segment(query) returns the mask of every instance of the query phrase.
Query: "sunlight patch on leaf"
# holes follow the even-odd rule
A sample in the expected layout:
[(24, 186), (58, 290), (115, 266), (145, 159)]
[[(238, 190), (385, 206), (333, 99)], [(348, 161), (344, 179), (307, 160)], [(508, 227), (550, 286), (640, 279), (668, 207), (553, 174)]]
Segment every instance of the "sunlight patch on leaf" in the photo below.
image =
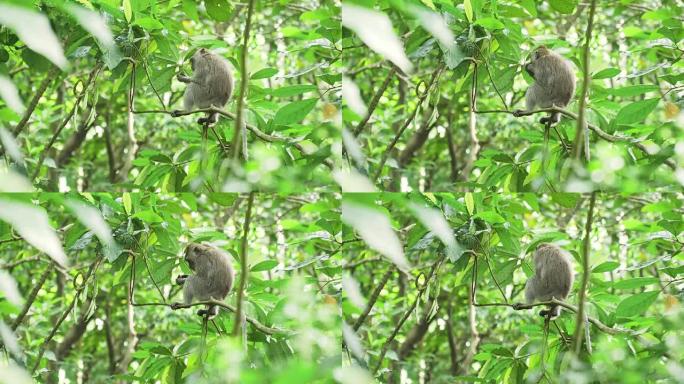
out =
[(23, 299), (18, 289), (15, 279), (7, 272), (3, 270), (0, 270), (0, 291), (3, 295), (10, 303), (18, 307), (23, 306)]
[(453, 33), (450, 29), (445, 20), (440, 14), (433, 12), (417, 6), (410, 6), (409, 8), (414, 14), (421, 25), (425, 29), (441, 43), (446, 46), (451, 46), (454, 41), (454, 37)]
[(347, 193), (358, 192), (360, 193), (365, 192), (377, 192), (376, 188), (370, 180), (364, 175), (353, 169), (347, 170), (342, 170), (338, 169), (338, 170), (333, 171), (333, 178), (341, 187), (343, 192)]
[(17, 89), (13, 83), (10, 79), (4, 76), (0, 75), (0, 95), (10, 109), (20, 114), (24, 112), (25, 108), (22, 101)]
[(411, 267), (403, 252), (403, 247), (387, 216), (380, 212), (371, 208), (352, 202), (342, 202), (342, 220), (357, 231), (359, 235), (369, 247), (386, 257), (398, 267), (402, 271), (407, 272)]
[(62, 247), (61, 243), (55, 231), (51, 226), (47, 214), (42, 208), (21, 202), (0, 199), (0, 219), (8, 223), (16, 230), (18, 234), (34, 247), (50, 256), (55, 262), (64, 267), (68, 265), (67, 259)]
[(64, 55), (62, 47), (57, 37), (50, 26), (50, 22), (46, 16), (28, 9), (7, 4), (0, 4), (0, 23), (14, 30), (19, 38), (32, 50), (42, 55), (51, 61), (60, 68), (64, 69), (68, 63)]
[(363, 101), (359, 87), (356, 84), (350, 77), (343, 76), (342, 83), (342, 89), (343, 99), (348, 107), (355, 113), (360, 116), (366, 116), (367, 108), (364, 101)]
[(411, 72), (413, 66), (406, 55), (401, 41), (394, 31), (392, 25), (391, 21), (387, 15), (381, 12), (343, 2), (342, 9), (342, 24), (357, 34), (362, 41), (370, 48), (396, 65), (405, 73)]

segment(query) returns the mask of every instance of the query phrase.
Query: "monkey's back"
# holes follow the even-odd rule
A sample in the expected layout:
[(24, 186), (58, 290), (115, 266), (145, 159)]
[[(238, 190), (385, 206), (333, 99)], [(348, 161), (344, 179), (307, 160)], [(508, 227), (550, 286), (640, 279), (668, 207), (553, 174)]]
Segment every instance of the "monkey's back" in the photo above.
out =
[(574, 94), (576, 80), (573, 69), (569, 62), (559, 55), (551, 53), (539, 59), (535, 69), (535, 82), (528, 90), (526, 94), (529, 110), (537, 106), (543, 108), (547, 108), (553, 106), (564, 107), (568, 105)]
[(229, 255), (225, 252), (219, 249), (214, 249), (211, 253), (207, 254), (204, 258), (203, 262), (199, 265), (195, 275), (189, 277), (188, 282), (193, 285), (193, 289), (196, 299), (200, 301), (212, 298), (221, 300), (226, 297), (231, 290), (234, 278), (234, 274)]
[(537, 299), (543, 301), (550, 300), (551, 298), (564, 299), (569, 295), (574, 279), (574, 273), (570, 255), (565, 251), (553, 245), (543, 245), (538, 249), (534, 264), (541, 263), (541, 276), (537, 277), (544, 293), (542, 296), (537, 296)]
[(207, 54), (201, 57), (202, 62), (197, 65), (196, 70), (193, 76), (193, 82), (188, 85), (184, 98), (185, 109), (190, 111), (193, 107), (202, 108), (207, 108), (212, 106), (221, 107), (225, 106), (232, 94), (233, 90), (233, 77), (231, 68), (227, 61), (218, 55), (212, 54)]

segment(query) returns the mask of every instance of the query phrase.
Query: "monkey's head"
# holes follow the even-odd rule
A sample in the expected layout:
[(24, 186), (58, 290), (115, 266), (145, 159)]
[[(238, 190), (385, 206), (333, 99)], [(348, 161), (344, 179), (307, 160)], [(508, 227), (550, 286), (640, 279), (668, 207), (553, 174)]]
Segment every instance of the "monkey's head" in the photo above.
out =
[(206, 56), (211, 55), (211, 53), (208, 49), (204, 48), (199, 48), (191, 58), (191, 67), (194, 71), (195, 70), (199, 62), (205, 58)]
[(534, 61), (538, 60), (543, 57), (550, 55), (551, 52), (546, 46), (542, 45), (535, 49), (532, 54), (531, 60)]
[(213, 251), (212, 247), (204, 244), (192, 243), (186, 247), (185, 254), (185, 259), (189, 266), (191, 270), (196, 271), (197, 260), (204, 257), (208, 254)]

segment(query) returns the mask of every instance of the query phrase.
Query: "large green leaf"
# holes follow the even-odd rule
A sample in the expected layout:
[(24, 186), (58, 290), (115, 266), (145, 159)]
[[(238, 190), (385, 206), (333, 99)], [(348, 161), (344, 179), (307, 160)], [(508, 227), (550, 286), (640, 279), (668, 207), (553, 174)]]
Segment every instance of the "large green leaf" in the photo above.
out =
[(621, 124), (628, 124), (641, 123), (652, 112), (659, 102), (660, 98), (654, 98), (652, 99), (648, 99), (632, 103), (622, 108), (618, 113), (615, 119), (616, 123)]
[(319, 100), (315, 98), (307, 99), (290, 103), (284, 106), (277, 111), (274, 120), (274, 124), (285, 125), (296, 123), (302, 121), (311, 111)]

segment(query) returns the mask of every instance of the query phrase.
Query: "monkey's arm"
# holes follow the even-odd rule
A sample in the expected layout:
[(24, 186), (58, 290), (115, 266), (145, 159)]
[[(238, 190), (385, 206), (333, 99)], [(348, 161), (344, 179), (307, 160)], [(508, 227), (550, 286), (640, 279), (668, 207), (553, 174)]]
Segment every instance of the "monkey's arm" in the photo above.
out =
[(177, 76), (177, 80), (183, 83), (189, 84), (190, 83), (200, 84), (198, 82), (192, 78), (181, 74), (180, 74), (178, 75)]

